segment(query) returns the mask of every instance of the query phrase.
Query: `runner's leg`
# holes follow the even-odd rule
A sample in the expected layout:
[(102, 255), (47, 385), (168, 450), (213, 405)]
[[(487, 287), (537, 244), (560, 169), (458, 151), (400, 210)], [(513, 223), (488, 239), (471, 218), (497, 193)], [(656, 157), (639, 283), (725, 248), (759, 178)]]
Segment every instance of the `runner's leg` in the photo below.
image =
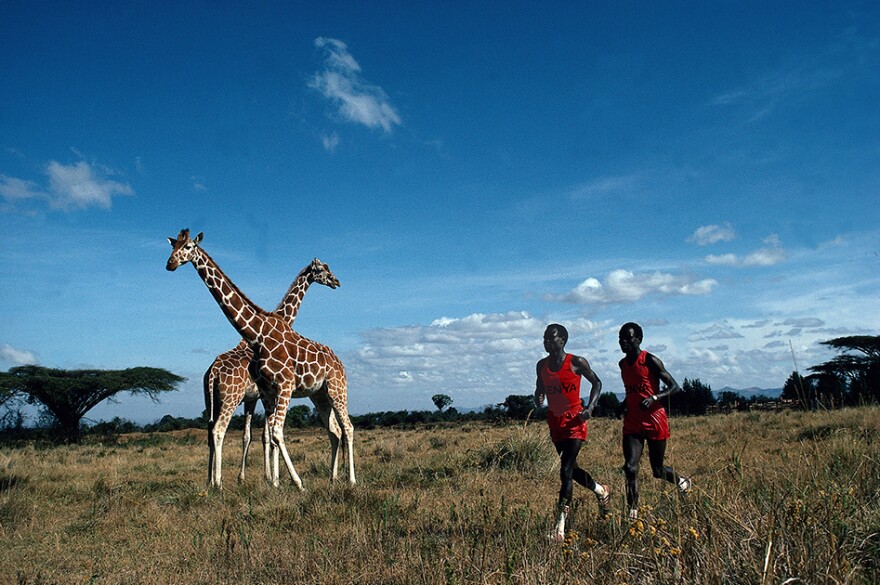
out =
[(644, 446), (644, 439), (636, 435), (629, 434), (623, 436), (624, 471), (626, 482), (626, 497), (628, 506), (630, 510), (637, 510), (639, 498), (637, 478), (640, 460)]

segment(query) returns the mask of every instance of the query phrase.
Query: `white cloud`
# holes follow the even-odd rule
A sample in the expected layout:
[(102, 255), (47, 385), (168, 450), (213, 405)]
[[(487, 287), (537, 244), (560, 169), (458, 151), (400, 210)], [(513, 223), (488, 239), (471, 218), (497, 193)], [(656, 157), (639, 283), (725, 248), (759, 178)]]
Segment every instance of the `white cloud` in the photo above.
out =
[(721, 225), (714, 224), (700, 227), (687, 239), (688, 242), (695, 243), (700, 246), (704, 246), (720, 242), (728, 242), (736, 239), (736, 234), (730, 223), (725, 223)]
[(105, 176), (114, 172), (110, 169), (98, 168), (84, 161), (66, 165), (52, 160), (44, 168), (44, 172), (48, 179), (48, 186), (44, 188), (32, 181), (0, 175), (0, 196), (11, 205), (27, 200), (39, 200), (47, 202), (52, 209), (66, 210), (83, 209), (94, 206), (110, 209), (112, 202), (112, 197), (120, 195), (131, 195), (135, 192), (128, 184), (109, 179)]
[(708, 264), (723, 265), (737, 265), (738, 259), (736, 255), (731, 253), (726, 254), (718, 255), (706, 255), (705, 260)]
[(693, 332), (688, 338), (692, 341), (712, 340), (725, 339), (737, 339), (745, 337), (737, 332), (734, 327), (725, 321), (714, 323), (714, 324), (702, 330)]
[(330, 133), (332, 134), (322, 136), (322, 142), (324, 149), (331, 153), (335, 151), (338, 145), (340, 140), (338, 134), (335, 132)]
[(741, 258), (735, 254), (729, 253), (718, 255), (707, 255), (704, 259), (705, 263), (716, 265), (725, 265), (742, 267), (763, 266), (770, 266), (778, 264), (785, 261), (788, 256), (786, 251), (781, 246), (780, 238), (775, 234), (771, 234), (762, 240), (765, 246)]
[(778, 264), (782, 262), (786, 259), (787, 255), (783, 249), (776, 247), (769, 247), (760, 249), (748, 255), (742, 260), (741, 265), (746, 266), (770, 266)]
[(46, 198), (47, 194), (41, 190), (36, 183), (4, 175), (0, 175), (0, 195), (8, 202), (15, 203), (13, 202), (35, 198)]
[[(508, 313), (486, 314), (477, 313), (461, 317), (440, 317), (427, 325), (409, 326), (372, 330), (362, 334), (364, 344), (345, 360), (353, 391), (352, 400), (365, 410), (384, 410), (380, 396), (359, 396), (355, 388), (383, 387), (424, 397), (424, 408), (431, 408), (430, 396), (442, 391), (453, 397), (457, 406), (471, 406), (500, 402), (508, 394), (529, 394), (534, 390), (535, 362), (543, 356), (542, 335), (549, 321), (537, 318), (525, 312), (513, 311)], [(607, 334), (607, 327), (586, 319), (571, 319), (564, 322), (570, 333), (572, 351), (582, 352), (598, 338)]]
[(372, 128), (382, 128), (386, 133), (391, 131), (394, 125), (401, 125), (401, 119), (382, 88), (371, 84), (360, 76), (361, 67), (349, 52), (346, 44), (336, 39), (320, 37), (315, 40), (315, 46), (325, 51), (324, 69), (316, 73), (309, 82), (309, 86), (317, 90), (337, 107), (337, 112), (343, 119)]
[(593, 277), (588, 278), (559, 300), (578, 304), (587, 303), (633, 303), (650, 294), (671, 295), (708, 295), (718, 283), (713, 279), (695, 280), (688, 276), (657, 272), (651, 273), (635, 273), (622, 269), (617, 269), (609, 273), (604, 283)]
[(0, 345), (0, 359), (10, 362), (16, 365), (26, 365), (37, 364), (38, 360), (35, 354), (29, 351), (19, 349), (15, 348), (8, 344)]
[(133, 190), (129, 185), (107, 179), (98, 175), (93, 167), (84, 161), (77, 162), (71, 165), (64, 165), (53, 160), (46, 166), (46, 173), (49, 177), (50, 191), (50, 205), (54, 208), (62, 209), (83, 208), (97, 206), (110, 209), (113, 195), (133, 195)]

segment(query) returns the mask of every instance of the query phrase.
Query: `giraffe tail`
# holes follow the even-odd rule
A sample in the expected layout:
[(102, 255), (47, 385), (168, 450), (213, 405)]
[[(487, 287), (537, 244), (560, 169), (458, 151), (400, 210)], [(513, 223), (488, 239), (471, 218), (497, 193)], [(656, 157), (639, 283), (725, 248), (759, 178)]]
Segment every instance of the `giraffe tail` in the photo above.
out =
[(213, 406), (214, 392), (214, 372), (213, 363), (207, 372), (205, 372), (203, 380), (204, 394), (205, 407), (207, 411), (207, 416), (209, 425), (213, 425), (214, 421), (214, 410)]

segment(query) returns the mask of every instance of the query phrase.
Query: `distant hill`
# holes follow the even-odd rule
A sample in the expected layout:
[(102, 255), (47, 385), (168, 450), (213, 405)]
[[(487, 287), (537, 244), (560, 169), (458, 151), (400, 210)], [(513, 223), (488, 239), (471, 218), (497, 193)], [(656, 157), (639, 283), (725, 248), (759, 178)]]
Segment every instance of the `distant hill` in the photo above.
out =
[(782, 392), (782, 388), (774, 388), (768, 389), (755, 387), (751, 387), (743, 389), (738, 389), (729, 387), (725, 387), (718, 390), (712, 390), (716, 398), (722, 393), (726, 391), (733, 392), (747, 399), (757, 395), (763, 395), (772, 398), (779, 398)]

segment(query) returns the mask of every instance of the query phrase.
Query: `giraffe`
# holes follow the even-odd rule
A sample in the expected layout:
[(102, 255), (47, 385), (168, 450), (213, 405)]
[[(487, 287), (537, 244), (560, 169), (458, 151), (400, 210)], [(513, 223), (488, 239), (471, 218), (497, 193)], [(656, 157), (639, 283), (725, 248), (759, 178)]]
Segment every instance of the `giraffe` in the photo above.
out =
[[(253, 349), (242, 339), (237, 346), (217, 356), (204, 375), (205, 402), (210, 421), (209, 440), (208, 486), (222, 488), (222, 450), (225, 434), (233, 414), (240, 403), (244, 401), (245, 422), (242, 443), (242, 457), (238, 480), (244, 481), (247, 455), (251, 441), (251, 422), (260, 394), (247, 369), (253, 356)], [(302, 269), (275, 310), (288, 324), (292, 326), (306, 291), (313, 282), (335, 289), (340, 283), (325, 263), (316, 258), (311, 263)], [(341, 432), (333, 416), (319, 400), (315, 405), (328, 430), (331, 443), (331, 452), (337, 447)], [(264, 455), (264, 467), (267, 479), (271, 479), (270, 473), (268, 425), (264, 425), (263, 439)], [(271, 404), (265, 404), (264, 408), (267, 414), (272, 412)], [(331, 470), (331, 477), (335, 477), (335, 470)]]
[[(298, 489), (303, 489), (285, 446), (283, 434), (283, 426), (290, 399), (308, 397), (329, 405), (341, 428), (349, 483), (356, 484), (353, 447), (353, 428), (347, 411), (347, 381), (343, 365), (330, 348), (300, 335), (291, 329), (279, 315), (265, 311), (252, 302), (223, 272), (214, 260), (198, 246), (203, 238), (201, 231), (193, 240), (188, 229), (182, 229), (176, 238), (168, 238), (172, 251), (165, 268), (172, 272), (185, 263), (192, 263), (228, 320), (254, 351), (254, 357), (249, 366), (249, 370), (260, 390), (260, 395), (274, 402), (274, 410), (267, 418), (272, 448), (278, 449), (292, 478)], [(279, 485), (277, 458), (272, 470), (272, 484)], [(338, 447), (331, 455), (331, 461), (338, 461)]]

